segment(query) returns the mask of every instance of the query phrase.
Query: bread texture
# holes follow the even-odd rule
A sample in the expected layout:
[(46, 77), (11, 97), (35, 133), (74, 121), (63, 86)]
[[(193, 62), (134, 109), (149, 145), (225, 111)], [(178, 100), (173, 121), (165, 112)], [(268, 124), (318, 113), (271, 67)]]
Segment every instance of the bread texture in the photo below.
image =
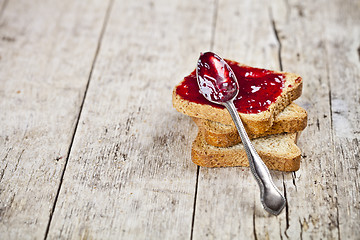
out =
[[(255, 139), (252, 142), (259, 155), (269, 169), (283, 171), (297, 171), (300, 166), (301, 151), (296, 144), (297, 133), (282, 133), (284, 134), (272, 135)], [(199, 129), (198, 134), (192, 145), (192, 152), (191, 150), (192, 161), (196, 164), (203, 167), (227, 167), (244, 166), (248, 168), (249, 164), (243, 144), (238, 144), (228, 148), (217, 147), (210, 145), (205, 141), (204, 134), (204, 129)]]
[[(283, 133), (293, 133), (301, 131), (305, 129), (307, 125), (307, 114), (306, 110), (294, 103), (292, 103), (284, 109), (281, 113), (277, 115), (270, 129), (263, 133), (256, 134), (252, 133), (248, 134), (249, 138), (252, 139), (266, 136), (271, 135)], [(206, 142), (211, 145), (218, 147), (228, 147), (233, 146), (241, 142), (238, 132), (235, 126), (231, 125), (228, 125), (213, 121), (204, 119), (196, 118), (193, 117), (194, 122), (197, 124), (200, 129), (204, 129), (204, 137)]]
[[(302, 90), (302, 79), (298, 74), (283, 72), (273, 72), (275, 73), (284, 74), (285, 79), (282, 92), (273, 103), (271, 103), (267, 110), (257, 113), (248, 114), (239, 112), (239, 114), (244, 124), (246, 131), (250, 134), (261, 134), (270, 129), (277, 115), (281, 112), (293, 101), (300, 97)], [(180, 96), (176, 91), (177, 87), (181, 85), (182, 82), (173, 89), (172, 101), (174, 108), (178, 111), (189, 116), (208, 120), (234, 126), (234, 124), (228, 111), (224, 108), (219, 108), (206, 104), (201, 104), (187, 100)], [(239, 66), (250, 67), (242, 64), (237, 63)]]

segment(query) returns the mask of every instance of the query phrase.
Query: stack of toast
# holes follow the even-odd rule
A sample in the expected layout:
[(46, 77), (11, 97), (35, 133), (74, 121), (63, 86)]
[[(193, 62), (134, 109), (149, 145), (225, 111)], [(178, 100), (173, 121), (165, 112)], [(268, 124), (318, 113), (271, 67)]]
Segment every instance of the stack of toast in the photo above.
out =
[[(242, 106), (237, 106), (239, 115), (254, 146), (260, 156), (269, 169), (283, 171), (296, 171), (300, 168), (301, 151), (296, 144), (297, 138), (302, 130), (304, 130), (307, 124), (307, 112), (302, 108), (292, 102), (301, 96), (302, 88), (302, 78), (296, 74), (284, 72), (278, 72), (247, 66), (234, 61), (226, 60), (233, 68), (246, 69), (245, 76), (235, 76), (246, 81), (252, 81), (246, 77), (258, 73), (262, 73), (256, 79), (257, 82), (262, 81), (262, 77), (272, 75), (278, 82), (277, 76), (281, 76), (281, 88), (278, 96), (271, 101), (263, 102), (261, 108), (261, 103), (257, 103), (250, 95), (256, 93), (260, 86), (265, 87), (267, 83), (252, 88), (253, 91), (247, 93), (250, 97), (248, 102), (255, 102), (245, 108)], [(191, 156), (194, 163), (200, 166), (209, 167), (220, 167), (249, 166), (245, 150), (242, 144), (238, 133), (229, 113), (224, 107), (208, 102), (201, 94), (197, 85), (196, 74), (195, 69), (191, 74), (186, 77), (173, 89), (173, 105), (178, 111), (191, 117), (198, 127), (198, 134), (192, 145)], [(260, 105), (257, 110), (253, 108), (255, 103)], [(267, 97), (262, 92), (261, 98)]]

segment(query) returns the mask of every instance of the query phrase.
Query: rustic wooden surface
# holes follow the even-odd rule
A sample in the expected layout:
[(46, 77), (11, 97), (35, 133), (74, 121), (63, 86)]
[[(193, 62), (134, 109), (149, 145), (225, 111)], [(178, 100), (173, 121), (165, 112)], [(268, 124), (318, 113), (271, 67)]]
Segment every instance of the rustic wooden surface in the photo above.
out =
[[(201, 1), (167, 1), (163, 0), (119, 1), (31, 1), (0, 0), (0, 239), (298, 239), (359, 239), (360, 233), (360, 128), (360, 1), (294, 1), (290, 0), (264, 1), (211, 0)], [(193, 69), (200, 51), (213, 50), (222, 56), (255, 66), (300, 73), (304, 80), (303, 96), (296, 102), (308, 110), (309, 122), (298, 143), (303, 153), (300, 170), (293, 173), (272, 172), (275, 183), (287, 197), (289, 203), (278, 217), (271, 216), (262, 209), (259, 198), (259, 190), (248, 168), (232, 168), (208, 169), (195, 166), (190, 160), (190, 149), (197, 130), (189, 118), (175, 111), (171, 103), (172, 88)]]

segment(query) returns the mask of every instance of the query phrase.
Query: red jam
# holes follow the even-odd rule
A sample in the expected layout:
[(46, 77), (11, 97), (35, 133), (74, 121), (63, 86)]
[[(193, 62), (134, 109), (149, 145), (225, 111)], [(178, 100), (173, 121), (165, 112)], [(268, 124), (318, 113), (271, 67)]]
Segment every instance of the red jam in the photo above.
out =
[(223, 59), (215, 54), (210, 52), (206, 52), (200, 56), (197, 66), (198, 83), (200, 91), (204, 97), (210, 101), (220, 102), (224, 102), (228, 101), (232, 99), (236, 96), (237, 92), (238, 86), (236, 79), (233, 72)]
[[(284, 74), (279, 74), (269, 70), (250, 67), (239, 66), (237, 62), (225, 60), (229, 65), (233, 71), (237, 79), (239, 87), (239, 91), (237, 97), (235, 98), (234, 103), (238, 111), (242, 113), (258, 113), (267, 110), (271, 103), (275, 102), (278, 96), (280, 96), (284, 86), (285, 78)], [(223, 108), (223, 106), (221, 105), (209, 102), (200, 92), (196, 76), (196, 69), (190, 75), (186, 76), (181, 84), (176, 89), (177, 94), (186, 100), (201, 104), (208, 104), (218, 108)]]

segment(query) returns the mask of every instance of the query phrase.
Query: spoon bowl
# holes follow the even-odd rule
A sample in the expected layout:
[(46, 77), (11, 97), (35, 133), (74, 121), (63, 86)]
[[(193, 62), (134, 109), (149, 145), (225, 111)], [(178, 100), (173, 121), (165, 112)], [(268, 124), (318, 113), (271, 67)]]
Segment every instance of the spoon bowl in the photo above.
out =
[(231, 68), (222, 58), (215, 54), (210, 52), (207, 52), (200, 55), (196, 70), (197, 77), (197, 81), (201, 92), (204, 97), (211, 102), (218, 104), (225, 103), (223, 102), (234, 100), (237, 95), (239, 91), (239, 87), (238, 82), (234, 73)]

